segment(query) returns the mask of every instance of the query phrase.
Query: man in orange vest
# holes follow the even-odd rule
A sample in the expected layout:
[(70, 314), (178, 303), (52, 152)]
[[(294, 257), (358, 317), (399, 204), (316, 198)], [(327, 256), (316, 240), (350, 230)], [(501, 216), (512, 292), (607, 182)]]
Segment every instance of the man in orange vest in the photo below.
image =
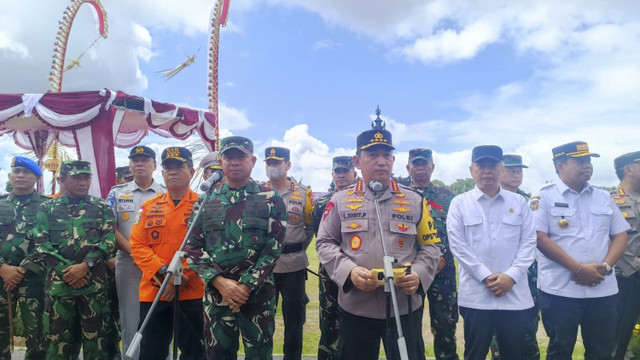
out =
[[(142, 272), (142, 278), (140, 284), (140, 318), (142, 324), (166, 274), (167, 268), (186, 235), (188, 222), (198, 195), (189, 188), (190, 181), (194, 174), (192, 155), (190, 151), (182, 147), (169, 147), (162, 152), (161, 158), (162, 172), (167, 192), (144, 202), (137, 214), (130, 236), (131, 255)], [(167, 358), (169, 345), (172, 339), (173, 317), (174, 310), (179, 312), (176, 342), (181, 351), (183, 359), (204, 359), (203, 333), (204, 325), (202, 300), (204, 293), (204, 284), (197, 274), (186, 267), (186, 260), (183, 260), (184, 270), (179, 299), (179, 309), (174, 309), (173, 301), (175, 294), (174, 281), (170, 279), (144, 331), (140, 349), (140, 360), (150, 359), (154, 360)]]

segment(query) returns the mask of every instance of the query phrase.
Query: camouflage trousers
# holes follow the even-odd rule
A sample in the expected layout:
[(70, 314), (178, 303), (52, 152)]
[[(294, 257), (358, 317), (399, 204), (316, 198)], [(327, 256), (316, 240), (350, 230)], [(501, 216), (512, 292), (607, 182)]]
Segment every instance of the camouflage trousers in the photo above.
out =
[(84, 359), (109, 359), (109, 350), (115, 346), (109, 343), (108, 334), (108, 328), (110, 324), (109, 314), (111, 311), (106, 291), (101, 291), (93, 294), (68, 297), (51, 297), (47, 307), (49, 315), (44, 320), (44, 326), (47, 331), (48, 348), (47, 355), (47, 360), (58, 359), (77, 359), (82, 346)]
[(320, 264), (319, 271), (319, 291), (320, 313), (320, 327), (321, 335), (318, 347), (318, 360), (338, 360), (339, 327), (338, 302), (338, 286), (332, 281), (324, 268)]
[[(20, 286), (11, 292), (12, 302), (11, 307), (15, 325), (16, 308), (19, 306), (27, 350), (25, 354), (25, 359), (45, 359), (45, 346), (42, 322), (44, 307), (44, 295), (42, 289), (35, 294), (31, 294), (28, 290), (29, 285), (24, 286)], [(0, 359), (11, 359), (10, 348), (10, 341), (8, 303), (7, 293), (0, 287)], [(45, 284), (38, 285), (42, 288)]]
[(434, 337), (434, 351), (436, 359), (458, 359), (456, 341), (456, 325), (459, 318), (457, 300), (456, 279), (455, 266), (452, 262), (448, 262), (441, 272), (436, 275), (433, 282), (427, 291), (427, 296), (429, 308), (431, 331)]
[[(530, 267), (527, 272), (528, 282), (534, 304), (534, 315), (531, 321), (532, 321), (525, 334), (525, 358), (522, 360), (540, 360), (540, 355), (537, 340), (537, 333), (540, 319), (540, 315), (537, 298), (537, 278), (538, 270), (537, 261), (534, 260), (533, 264)], [(499, 347), (495, 333), (490, 346), (491, 355), (493, 360), (499, 360), (501, 359)]]
[(275, 296), (263, 302), (259, 302), (243, 305), (238, 313), (233, 313), (228, 306), (219, 306), (213, 305), (212, 298), (208, 290), (205, 294), (204, 308), (205, 322), (205, 334), (207, 358), (218, 360), (236, 360), (239, 347), (239, 333), (241, 333), (245, 352), (245, 359), (271, 359), (273, 350), (273, 336), (275, 325), (275, 315), (276, 309)]
[(108, 311), (103, 315), (107, 324), (106, 335), (108, 347), (108, 359), (113, 360), (118, 360), (122, 358), (120, 347), (121, 334), (120, 329), (120, 322), (118, 300), (117, 290), (115, 282), (115, 274), (108, 270), (109, 277), (107, 290), (106, 290), (108, 302), (105, 307)]

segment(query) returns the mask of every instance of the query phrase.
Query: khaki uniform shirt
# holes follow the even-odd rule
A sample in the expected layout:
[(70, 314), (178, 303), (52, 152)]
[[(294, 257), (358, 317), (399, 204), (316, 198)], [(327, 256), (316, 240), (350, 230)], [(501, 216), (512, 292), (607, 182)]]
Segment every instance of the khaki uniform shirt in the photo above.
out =
[[(305, 251), (313, 237), (313, 221), (312, 217), (313, 209), (313, 196), (310, 188), (290, 180), (290, 186), (280, 193), (285, 205), (287, 214), (286, 229), (283, 247), (283, 253), (277, 261), (273, 271), (276, 273), (285, 273), (297, 271), (304, 269), (308, 266), (309, 262)], [(301, 250), (285, 254), (287, 245), (302, 244)], [(267, 188), (272, 188), (271, 183), (267, 182)]]
[[(355, 185), (336, 193), (326, 207), (316, 240), (317, 253), (322, 264), (331, 278), (339, 287), (338, 303), (342, 309), (354, 315), (376, 319), (386, 319), (386, 296), (383, 285), (372, 291), (362, 291), (354, 287), (350, 279), (351, 270), (358, 265), (368, 269), (382, 269), (384, 255), (373, 193), (360, 179)], [(393, 179), (388, 187), (379, 195), (380, 213), (384, 239), (388, 253), (397, 260), (397, 266), (407, 263), (412, 263), (412, 270), (419, 275), (422, 292), (429, 288), (434, 277), (441, 252), (437, 246), (440, 241), (426, 201), (419, 194), (404, 186), (399, 186)], [(400, 316), (408, 313), (408, 305), (404, 291), (400, 288), (395, 288), (399, 303)], [(423, 303), (421, 296), (417, 291), (412, 297), (412, 311), (418, 309)]]
[(615, 202), (618, 206), (631, 228), (628, 232), (628, 241), (626, 249), (622, 256), (616, 264), (616, 275), (619, 276), (629, 277), (640, 270), (640, 197), (632, 194), (626, 193), (624, 189), (619, 188), (611, 194)]

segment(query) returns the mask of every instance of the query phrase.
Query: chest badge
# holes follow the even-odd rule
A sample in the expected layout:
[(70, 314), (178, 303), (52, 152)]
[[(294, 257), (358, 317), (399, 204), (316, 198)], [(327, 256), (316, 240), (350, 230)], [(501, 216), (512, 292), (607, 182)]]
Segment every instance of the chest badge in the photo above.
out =
[(622, 211), (622, 213), (623, 217), (627, 218), (629, 215), (627, 211)]
[(361, 203), (365, 201), (364, 198), (351, 198), (344, 201), (347, 203)]
[(511, 208), (507, 211), (510, 211), (508, 212), (513, 214), (514, 213), (514, 209), (512, 208)]
[(293, 195), (290, 197), (290, 199), (295, 200), (299, 200), (303, 199), (299, 196)]
[(392, 200), (393, 205), (394, 204), (403, 205), (410, 205), (411, 203), (411, 202), (404, 200)]
[(360, 249), (362, 244), (362, 240), (358, 235), (354, 235), (351, 239), (350, 241), (351, 249), (354, 250), (358, 250)]
[(568, 227), (569, 225), (569, 221), (566, 219), (563, 218), (558, 221), (558, 226), (563, 229)]
[(125, 221), (129, 220), (130, 216), (128, 212), (123, 212), (125, 213), (122, 213), (121, 218), (124, 222)]
[(409, 226), (405, 224), (397, 224), (398, 229), (403, 232), (406, 232), (409, 228)]
[(365, 205), (352, 204), (354, 205), (348, 205), (345, 207), (349, 208), (349, 209), (354, 211), (359, 209), (360, 208), (364, 206)]
[(393, 208), (393, 211), (396, 211), (402, 213), (408, 213), (412, 212), (412, 210), (401, 206), (402, 207), (399, 207)]
[(354, 222), (350, 224), (351, 225), (345, 226), (348, 228), (354, 230), (359, 228), (363, 226), (357, 223)]
[(346, 191), (346, 195), (351, 196), (354, 194), (354, 190), (351, 189)]
[(626, 203), (626, 199), (624, 198), (616, 198), (615, 201), (616, 204), (619, 205)]

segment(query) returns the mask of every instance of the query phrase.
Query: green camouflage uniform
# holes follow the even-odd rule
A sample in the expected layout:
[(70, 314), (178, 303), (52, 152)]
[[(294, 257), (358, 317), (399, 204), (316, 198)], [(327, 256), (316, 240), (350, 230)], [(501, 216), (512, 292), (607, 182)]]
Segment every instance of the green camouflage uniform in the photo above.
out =
[[(34, 192), (21, 201), (13, 192), (0, 198), (0, 265), (5, 264), (15, 266), (19, 266), (26, 257), (34, 252), (33, 229), (37, 211), (41, 203), (49, 199)], [(42, 319), (44, 307), (44, 274), (31, 271), (27, 271), (18, 287), (12, 290), (12, 300), (11, 309), (15, 318), (16, 306), (20, 307), (21, 316), (27, 347), (25, 359), (44, 359), (45, 355), (44, 337), (42, 326)], [(4, 286), (4, 281), (0, 277), (0, 359), (11, 359), (8, 309), (8, 298)]]
[(434, 337), (434, 351), (436, 359), (458, 359), (456, 341), (456, 326), (459, 317), (458, 312), (456, 282), (456, 271), (454, 259), (450, 250), (446, 227), (446, 220), (449, 207), (454, 195), (450, 190), (430, 183), (428, 187), (415, 187), (412, 183), (411, 188), (423, 196), (428, 202), (438, 235), (441, 240), (441, 252), (446, 264), (444, 268), (437, 274), (426, 293), (429, 305), (431, 331)]
[[(23, 265), (28, 268), (35, 268), (36, 264), (46, 267), (48, 272), (46, 289), (51, 300), (47, 307), (49, 316), (43, 320), (48, 339), (47, 359), (62, 359), (77, 358), (82, 345), (85, 359), (108, 359), (115, 344), (110, 344), (110, 334), (108, 330), (114, 321), (107, 292), (109, 281), (108, 271), (105, 260), (115, 255), (115, 247), (114, 216), (108, 204), (102, 199), (88, 195), (78, 199), (71, 199), (64, 193), (59, 197), (43, 203), (37, 215), (34, 231), (35, 239), (38, 246), (36, 253)], [(62, 271), (70, 265), (79, 264), (88, 261), (93, 261), (95, 265), (89, 271), (88, 284), (81, 288), (75, 289), (64, 281)]]
[[(540, 359), (540, 355), (537, 340), (537, 334), (540, 318), (537, 299), (537, 279), (538, 269), (537, 262), (534, 258), (534, 261), (528, 269), (527, 274), (529, 286), (534, 304), (534, 310), (535, 314), (532, 320), (531, 326), (525, 334), (525, 346), (524, 344), (525, 358), (522, 360), (536, 360)], [(499, 347), (495, 333), (490, 346), (492, 358), (494, 360), (499, 360), (501, 359)], [(516, 193), (524, 197), (528, 202), (531, 196), (518, 188)]]
[[(320, 325), (321, 335), (318, 347), (318, 360), (334, 360), (338, 359), (338, 348), (339, 334), (338, 329), (339, 325), (338, 310), (338, 287), (330, 278), (323, 266), (320, 263), (319, 268), (320, 279), (319, 277)], [(316, 235), (326, 207), (334, 192), (331, 192), (317, 199), (313, 214), (313, 221), (314, 231)]]
[[(217, 188), (206, 200), (200, 218), (197, 219), (185, 250), (188, 255), (188, 265), (201, 276), (206, 285), (204, 304), (206, 346), (208, 359), (236, 359), (239, 344), (238, 339), (238, 330), (242, 331), (242, 336), (247, 359), (271, 359), (273, 344), (272, 339), (275, 322), (275, 294), (274, 277), (272, 271), (281, 253), (281, 246), (285, 236), (286, 212), (282, 199), (276, 192), (259, 185), (252, 180), (245, 187), (231, 190), (227, 184)], [(238, 313), (233, 313), (211, 282), (216, 275), (237, 281), (251, 288), (251, 295)]]

